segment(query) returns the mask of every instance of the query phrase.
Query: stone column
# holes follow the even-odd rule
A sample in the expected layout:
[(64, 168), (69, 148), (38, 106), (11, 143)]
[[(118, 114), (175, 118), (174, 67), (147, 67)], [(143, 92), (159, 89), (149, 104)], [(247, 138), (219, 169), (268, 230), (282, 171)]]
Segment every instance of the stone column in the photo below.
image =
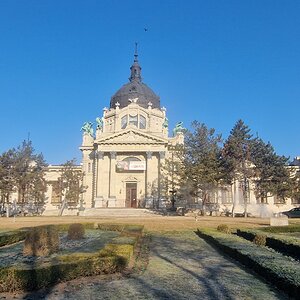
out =
[(101, 182), (103, 175), (102, 168), (103, 170), (103, 160), (104, 152), (100, 151), (97, 151), (96, 158), (96, 163), (95, 174), (96, 172), (95, 188), (94, 207), (97, 208), (102, 207), (104, 206), (103, 201), (104, 203), (103, 194), (103, 184), (101, 184)]
[(116, 181), (116, 153), (115, 151), (111, 151), (110, 154), (110, 172), (109, 189), (109, 198), (112, 198), (116, 196), (116, 192), (115, 190), (116, 184), (115, 179)]
[(92, 150), (87, 149), (82, 151), (83, 157), (82, 161), (83, 165), (83, 171), (85, 175), (84, 174), (83, 181), (83, 185), (87, 187), (86, 191), (83, 195), (83, 199), (85, 203), (85, 207), (87, 208), (91, 208), (92, 207), (93, 197), (93, 171), (92, 173), (90, 169), (89, 171), (89, 165), (90, 163), (90, 168), (92, 168), (93, 160), (89, 157), (94, 154), (92, 154)]
[(161, 167), (164, 163), (165, 157), (165, 151), (160, 151), (159, 153), (158, 170), (158, 197), (157, 208), (161, 207), (160, 206), (161, 199), (163, 195), (162, 196), (162, 192), (161, 179), (162, 181), (161, 174)]
[(152, 159), (152, 153), (151, 151), (147, 151), (146, 154), (146, 168), (145, 185), (145, 194), (146, 198), (150, 197), (151, 193), (150, 186), (151, 185), (150, 178), (150, 174), (151, 168), (150, 163)]

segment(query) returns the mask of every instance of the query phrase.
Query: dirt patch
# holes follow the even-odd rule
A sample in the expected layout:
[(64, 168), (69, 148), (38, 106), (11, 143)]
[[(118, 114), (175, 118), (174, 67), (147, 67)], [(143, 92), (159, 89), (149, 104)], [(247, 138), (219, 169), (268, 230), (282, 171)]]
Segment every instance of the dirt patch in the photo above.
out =
[(232, 228), (254, 228), (269, 225), (269, 219), (253, 218), (241, 218), (219, 217), (199, 217), (197, 222), (194, 217), (174, 216), (168, 216), (152, 215), (145, 218), (139, 217), (115, 217), (111, 218), (107, 217), (80, 217), (74, 216), (52, 217), (22, 217), (10, 218), (0, 217), (0, 230), (16, 229), (17, 228), (28, 227), (51, 224), (63, 224), (81, 222), (92, 222), (120, 224), (131, 224), (144, 225), (147, 231), (170, 231), (195, 230), (199, 227), (211, 227), (215, 228), (220, 224), (226, 224)]

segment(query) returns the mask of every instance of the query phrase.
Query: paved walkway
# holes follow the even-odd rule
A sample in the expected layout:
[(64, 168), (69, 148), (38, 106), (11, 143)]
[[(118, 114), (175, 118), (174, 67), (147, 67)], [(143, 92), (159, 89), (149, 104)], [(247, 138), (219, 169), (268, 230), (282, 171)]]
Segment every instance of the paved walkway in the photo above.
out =
[[(90, 278), (86, 278), (79, 281), (61, 284), (54, 287), (44, 298), (49, 300), (68, 299), (86, 300), (89, 299), (240, 299), (286, 299), (283, 295), (272, 289), (267, 284), (246, 271), (230, 260), (225, 258), (204, 241), (197, 236), (192, 232), (180, 233), (160, 235), (153, 235), (151, 243), (150, 259), (148, 267), (144, 273), (134, 275), (129, 278), (114, 279), (110, 281), (105, 280), (99, 281), (98, 277)], [(34, 299), (33, 295), (28, 295), (28, 299)]]

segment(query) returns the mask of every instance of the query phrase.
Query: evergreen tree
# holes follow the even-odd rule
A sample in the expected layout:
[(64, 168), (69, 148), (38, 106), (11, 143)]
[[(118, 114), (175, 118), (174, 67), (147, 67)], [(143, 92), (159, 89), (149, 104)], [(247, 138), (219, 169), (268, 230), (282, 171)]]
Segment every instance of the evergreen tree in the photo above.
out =
[(292, 182), (291, 177), (290, 170), (288, 167), (288, 157), (280, 156), (275, 153), (274, 149), (270, 143), (265, 143), (261, 138), (257, 138), (253, 140), (251, 150), (251, 155), (253, 164), (253, 168), (255, 172), (255, 180), (254, 178), (255, 190), (256, 196), (262, 199), (267, 199), (268, 196), (276, 196), (280, 198), (284, 201), (287, 197), (291, 195), (291, 186)]
[(14, 172), (16, 157), (16, 153), (15, 149), (11, 149), (3, 153), (0, 157), (0, 204), (1, 202), (0, 210), (3, 210), (4, 208), (5, 203), (9, 203), (9, 198), (11, 194), (11, 193), (15, 191), (15, 175), (14, 177), (15, 170)]
[(183, 160), (184, 162), (184, 146), (180, 144), (169, 146), (169, 157), (165, 159), (164, 164), (161, 169), (162, 194), (167, 196), (169, 193), (172, 209), (175, 209), (175, 203), (177, 198), (182, 198), (183, 194), (185, 177)]
[(192, 192), (196, 197), (200, 197), (202, 200), (202, 214), (205, 214), (205, 208), (210, 200), (210, 194), (215, 192), (223, 177), (220, 161), (221, 150), (220, 145), (222, 140), (220, 135), (215, 133), (215, 129), (211, 128), (207, 128), (205, 124), (194, 121), (192, 124), (193, 132), (188, 132), (186, 136), (185, 145), (185, 157), (184, 161), (185, 173), (185, 178), (191, 182)]
[[(222, 164), (226, 179), (227, 183), (232, 184), (236, 181), (238, 182), (242, 191), (244, 206), (244, 214), (247, 218), (247, 204), (249, 200), (249, 191), (250, 187), (249, 182), (253, 175), (253, 171), (251, 167), (251, 150), (252, 136), (249, 128), (242, 120), (238, 120), (231, 131), (229, 136), (227, 140), (225, 141), (222, 153)], [(236, 201), (235, 197), (236, 195), (234, 194), (233, 206), (232, 210), (232, 214), (234, 217), (234, 210)]]
[(291, 191), (290, 195), (293, 200), (295, 201), (294, 203), (300, 204), (300, 171), (298, 166), (292, 166), (290, 167), (291, 179), (290, 178), (291, 182), (290, 188), (291, 186)]

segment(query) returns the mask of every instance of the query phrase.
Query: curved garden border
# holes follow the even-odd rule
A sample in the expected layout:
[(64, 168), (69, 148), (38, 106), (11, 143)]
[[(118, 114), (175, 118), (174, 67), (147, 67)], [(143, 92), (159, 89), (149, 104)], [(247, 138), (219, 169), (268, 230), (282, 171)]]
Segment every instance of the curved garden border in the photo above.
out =
[[(19, 290), (28, 291), (47, 287), (62, 281), (66, 281), (80, 277), (102, 274), (107, 274), (122, 271), (128, 264), (133, 254), (136, 245), (143, 232), (143, 226), (135, 225), (124, 225), (89, 223), (83, 223), (84, 227), (88, 229), (116, 231), (121, 232), (120, 236), (115, 238), (98, 251), (89, 253), (75, 253), (67, 255), (61, 255), (56, 258), (54, 262), (49, 263), (45, 263), (37, 267), (22, 267), (10, 266), (0, 268), (0, 292), (11, 292)], [(24, 239), (26, 233), (30, 228), (19, 230), (6, 234), (7, 237), (0, 236), (0, 241), (3, 240), (2, 245), (8, 245)], [(60, 231), (67, 231), (70, 224), (65, 224), (61, 225), (50, 225), (55, 227)]]

